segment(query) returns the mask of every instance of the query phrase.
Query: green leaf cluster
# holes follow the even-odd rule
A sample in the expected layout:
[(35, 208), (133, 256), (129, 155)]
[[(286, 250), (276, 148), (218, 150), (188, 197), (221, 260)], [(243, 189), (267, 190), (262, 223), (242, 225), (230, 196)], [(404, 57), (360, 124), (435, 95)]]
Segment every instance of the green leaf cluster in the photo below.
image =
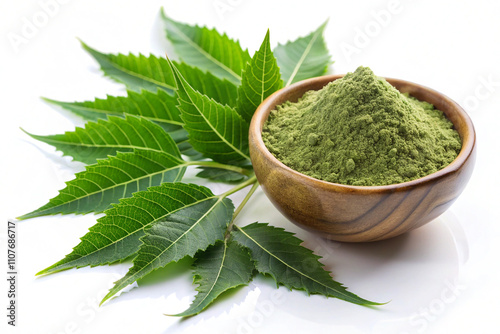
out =
[[(302, 241), (290, 233), (263, 223), (255, 223), (242, 227), (235, 225), (235, 218), (259, 185), (252, 170), (248, 149), (248, 133), (249, 123), (257, 106), (271, 94), (286, 85), (307, 78), (324, 74), (331, 60), (323, 38), (324, 24), (307, 36), (272, 48), (268, 30), (260, 48), (251, 56), (238, 42), (215, 30), (177, 22), (162, 13), (166, 34), (176, 53), (178, 60), (155, 56), (112, 54), (101, 53), (82, 42), (82, 46), (98, 63), (106, 76), (126, 86), (128, 94), (81, 102), (46, 101), (82, 117), (86, 122), (85, 126), (65, 133), (45, 136), (26, 133), (33, 138), (53, 146), (62, 153), (86, 164), (85, 170), (75, 175), (58, 194), (43, 206), (20, 217), (26, 219), (45, 215), (99, 213), (104, 214), (66, 257), (37, 274), (49, 274), (72, 268), (103, 265), (132, 259), (132, 264), (127, 274), (118, 281), (101, 302), (106, 301), (127, 286), (155, 270), (187, 257), (193, 259), (193, 274), (198, 293), (189, 308), (176, 316), (190, 316), (199, 313), (225, 291), (248, 283), (256, 273), (269, 275), (280, 285), (314, 294), (320, 294), (363, 305), (377, 305), (348, 291), (339, 283), (334, 281), (319, 261), (319, 257), (300, 245)], [(200, 168), (197, 178), (233, 185), (223, 194), (214, 194), (208, 187), (182, 182), (186, 169), (192, 167)], [(249, 192), (236, 209), (230, 195), (245, 189)]]

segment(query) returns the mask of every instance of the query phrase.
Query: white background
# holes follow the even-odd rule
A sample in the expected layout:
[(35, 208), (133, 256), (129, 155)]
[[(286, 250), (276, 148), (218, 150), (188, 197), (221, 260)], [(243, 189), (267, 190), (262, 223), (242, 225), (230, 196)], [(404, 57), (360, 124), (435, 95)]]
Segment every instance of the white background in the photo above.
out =
[[(54, 134), (72, 129), (82, 121), (44, 103), (41, 96), (64, 101), (86, 100), (125, 93), (123, 87), (102, 76), (95, 61), (81, 49), (77, 37), (100, 51), (164, 55), (172, 50), (166, 41), (159, 18), (160, 6), (175, 20), (214, 27), (238, 39), (253, 54), (269, 27), (273, 46), (309, 33), (329, 18), (325, 38), (334, 60), (331, 73), (343, 73), (354, 70), (359, 65), (369, 66), (380, 76), (401, 78), (431, 87), (448, 95), (466, 108), (477, 128), (478, 156), (475, 171), (467, 188), (451, 208), (439, 218), (418, 230), (391, 240), (369, 244), (328, 243), (293, 226), (275, 210), (259, 189), (237, 220), (240, 225), (259, 220), (298, 233), (308, 246), (324, 257), (326, 268), (352, 291), (368, 299), (390, 303), (375, 310), (320, 296), (307, 297), (303, 292), (277, 288), (271, 279), (258, 275), (249, 286), (236, 290), (196, 317), (183, 320), (162, 314), (183, 311), (195, 295), (187, 262), (156, 272), (130, 291), (98, 308), (98, 302), (115, 280), (127, 272), (128, 264), (72, 270), (36, 279), (35, 273), (62, 258), (96, 220), (94, 215), (44, 217), (18, 222), (18, 326), (8, 333), (268, 333), (272, 332), (401, 333), (497, 333), (500, 295), (498, 260), (500, 249), (499, 189), (500, 53), (500, 1), (402, 1), (394, 7), (389, 0), (369, 1), (263, 1), (251, 0), (189, 1), (59, 0), (43, 22), (44, 0), (6, 1), (0, 0), (0, 108), (1, 112), (0, 245), (0, 320), (2, 328), (6, 328), (6, 258), (5, 235), (8, 220), (44, 205), (83, 165), (64, 158), (51, 147), (32, 140), (20, 131), (20, 127), (36, 134)], [(23, 29), (27, 22), (36, 22), (41, 26), (29, 34)], [(20, 45), (10, 42), (14, 35), (25, 39)]]

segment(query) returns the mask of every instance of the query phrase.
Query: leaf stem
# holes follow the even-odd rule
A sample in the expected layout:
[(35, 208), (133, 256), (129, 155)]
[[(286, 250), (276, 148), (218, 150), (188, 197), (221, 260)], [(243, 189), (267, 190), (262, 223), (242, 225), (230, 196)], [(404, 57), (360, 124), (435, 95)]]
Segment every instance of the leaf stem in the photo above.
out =
[(229, 235), (233, 228), (235, 219), (242, 210), (243, 208), (247, 203), (258, 187), (259, 185), (255, 176), (253, 176), (253, 177), (237, 186), (224, 194), (222, 194), (227, 196), (238, 191), (251, 184), (253, 184), (251, 188), (248, 192), (243, 200), (236, 209), (233, 214), (232, 220), (231, 221), (227, 228), (226, 233), (226, 240), (229, 236)]
[(244, 182), (243, 182), (239, 184), (233, 188), (222, 194), (220, 196), (225, 198), (231, 195), (248, 186), (253, 184), (257, 184), (258, 185), (257, 179), (255, 175), (253, 175), (253, 176)]
[(253, 175), (253, 174), (252, 170), (237, 166), (219, 163), (212, 161), (190, 161), (185, 163), (188, 165), (197, 166), (198, 166), (215, 168), (227, 170), (236, 172), (249, 177)]
[(246, 204), (258, 187), (260, 183), (256, 182), (252, 185), (252, 187), (243, 200), (240, 204), (235, 211), (233, 215), (232, 221), (236, 220), (235, 219)]

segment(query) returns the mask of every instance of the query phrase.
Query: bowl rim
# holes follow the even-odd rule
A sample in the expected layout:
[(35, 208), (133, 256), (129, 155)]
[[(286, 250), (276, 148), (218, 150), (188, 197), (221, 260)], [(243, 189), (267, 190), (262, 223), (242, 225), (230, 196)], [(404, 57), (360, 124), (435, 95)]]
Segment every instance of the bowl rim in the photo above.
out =
[(276, 91), (264, 100), (257, 108), (251, 120), (249, 131), (249, 140), (262, 155), (274, 165), (296, 176), (301, 178), (305, 181), (323, 189), (334, 189), (339, 192), (387, 192), (404, 191), (417, 186), (435, 182), (441, 179), (457, 172), (466, 162), (471, 156), (476, 144), (476, 136), (474, 126), (469, 116), (461, 106), (449, 97), (431, 88), (412, 82), (400, 79), (384, 77), (391, 85), (394, 83), (411, 86), (421, 90), (426, 91), (440, 99), (452, 107), (465, 124), (466, 133), (462, 134), (456, 127), (455, 123), (447, 117), (451, 121), (461, 137), (462, 147), (458, 155), (450, 164), (435, 172), (420, 178), (396, 184), (371, 186), (356, 186), (330, 182), (314, 178), (299, 172), (287, 166), (276, 158), (267, 148), (262, 139), (262, 128), (270, 113), (278, 105), (286, 101), (278, 103), (284, 95), (289, 94), (297, 90), (305, 92), (311, 90), (306, 88), (313, 86), (321, 86), (319, 89), (330, 82), (343, 77), (346, 74), (335, 74), (316, 77), (300, 81)]

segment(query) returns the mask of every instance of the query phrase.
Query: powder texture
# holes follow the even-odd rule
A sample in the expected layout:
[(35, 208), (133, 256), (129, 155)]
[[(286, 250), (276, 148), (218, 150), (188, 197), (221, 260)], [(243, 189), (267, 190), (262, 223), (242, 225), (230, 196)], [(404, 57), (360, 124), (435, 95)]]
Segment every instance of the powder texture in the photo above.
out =
[(395, 184), (416, 179), (440, 170), (455, 159), (461, 148), (461, 141), (457, 132), (441, 111), (437, 110), (430, 104), (402, 94), (382, 78), (376, 77), (368, 67), (359, 67), (356, 71), (330, 83), (320, 90), (307, 92), (297, 103), (287, 102), (273, 110), (264, 126), (262, 135), (265, 145), (276, 158), (294, 170), (321, 180), (348, 185), (369, 186)]

